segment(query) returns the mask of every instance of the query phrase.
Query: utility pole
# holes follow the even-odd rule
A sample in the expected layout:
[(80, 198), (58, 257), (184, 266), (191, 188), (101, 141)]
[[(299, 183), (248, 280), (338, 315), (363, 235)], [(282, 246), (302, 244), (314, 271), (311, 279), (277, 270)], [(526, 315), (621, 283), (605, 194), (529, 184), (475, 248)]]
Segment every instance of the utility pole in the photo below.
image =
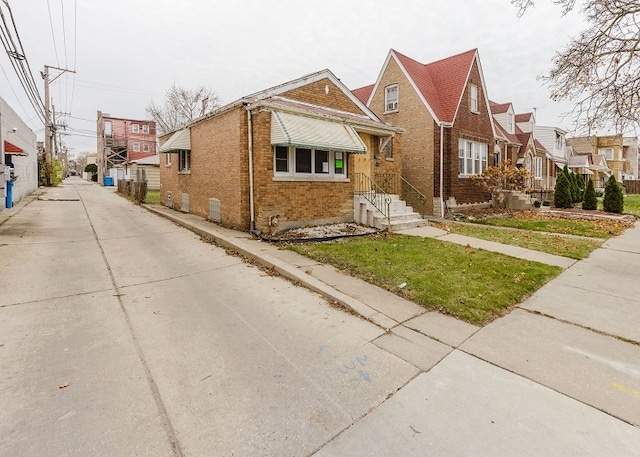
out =
[[(45, 185), (50, 186), (53, 184), (52, 179), (52, 139), (53, 131), (50, 104), (50, 96), (49, 85), (65, 72), (75, 73), (75, 71), (63, 68), (44, 65), (44, 72), (40, 73), (44, 81), (45, 103), (45, 173)], [(59, 70), (60, 72), (57, 76), (52, 79), (49, 79), (49, 70), (52, 69)]]

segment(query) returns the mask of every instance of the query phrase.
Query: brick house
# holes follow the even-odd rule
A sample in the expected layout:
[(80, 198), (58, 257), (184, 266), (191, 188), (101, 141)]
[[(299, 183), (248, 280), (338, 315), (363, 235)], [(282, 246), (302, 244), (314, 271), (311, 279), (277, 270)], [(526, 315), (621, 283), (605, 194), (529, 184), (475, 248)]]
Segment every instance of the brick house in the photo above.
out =
[(546, 149), (535, 136), (535, 119), (533, 113), (515, 113), (512, 103), (496, 103), (490, 100), (490, 106), (496, 129), (496, 144), (494, 156), (494, 164), (506, 159), (518, 167), (523, 167), (531, 173), (532, 177), (528, 184), (533, 190), (548, 190), (553, 188), (550, 182), (555, 182), (555, 169), (552, 158)]
[(445, 209), (454, 210), (470, 205), (489, 201), (491, 196), (470, 179), (471, 175), (480, 174), (489, 164), (489, 153), (493, 150), (495, 134), (484, 78), (477, 49), (472, 50), (430, 63), (424, 64), (410, 58), (392, 49), (389, 52), (375, 83), (355, 90), (354, 94), (387, 123), (404, 128), (402, 176), (427, 197), (422, 214), (444, 215)]
[[(290, 228), (326, 223), (354, 221), (354, 195), (356, 191), (356, 176), (371, 176), (375, 168), (399, 174), (401, 164), (400, 129), (385, 124), (362, 103), (328, 70), (323, 70), (242, 98), (218, 109), (160, 138), (161, 201), (166, 205), (179, 210), (199, 215), (221, 224), (267, 236)], [(392, 142), (394, 146), (394, 160), (379, 160), (381, 147)]]
[(97, 129), (98, 179), (101, 184), (105, 175), (110, 175), (112, 169), (122, 169), (124, 174), (124, 166), (129, 162), (155, 155), (157, 151), (156, 142), (156, 125), (154, 121), (146, 120), (138, 120), (113, 117), (98, 110), (97, 115)]

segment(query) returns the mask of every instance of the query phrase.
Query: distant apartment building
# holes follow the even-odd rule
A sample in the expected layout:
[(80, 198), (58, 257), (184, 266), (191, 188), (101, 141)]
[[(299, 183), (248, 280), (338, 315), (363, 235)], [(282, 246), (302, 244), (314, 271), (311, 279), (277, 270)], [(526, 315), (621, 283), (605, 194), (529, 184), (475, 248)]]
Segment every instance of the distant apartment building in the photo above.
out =
[(567, 140), (567, 144), (571, 146), (572, 151), (572, 155), (589, 155), (591, 159), (590, 163), (594, 165), (597, 163), (603, 162), (602, 157), (607, 164), (603, 167), (604, 174), (603, 179), (607, 179), (611, 174), (620, 182), (625, 180), (638, 178), (638, 139), (634, 137), (624, 137), (621, 135), (575, 137)]
[(113, 117), (98, 110), (97, 115), (97, 151), (98, 179), (102, 184), (104, 176), (114, 176), (114, 170), (124, 170), (125, 163), (155, 155), (157, 151), (156, 125), (154, 121), (129, 119)]

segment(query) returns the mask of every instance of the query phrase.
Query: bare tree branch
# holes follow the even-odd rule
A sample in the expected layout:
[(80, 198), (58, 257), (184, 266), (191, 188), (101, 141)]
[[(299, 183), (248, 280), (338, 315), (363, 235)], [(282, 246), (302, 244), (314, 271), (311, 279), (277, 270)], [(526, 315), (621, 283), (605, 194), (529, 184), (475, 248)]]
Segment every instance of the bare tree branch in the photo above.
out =
[(152, 100), (145, 109), (148, 115), (156, 122), (157, 128), (160, 134), (166, 133), (177, 129), (182, 125), (212, 111), (220, 105), (220, 97), (212, 90), (203, 86), (198, 87), (194, 89), (187, 89), (174, 84), (167, 90), (165, 100), (163, 105), (158, 105)]
[[(587, 133), (600, 129), (613, 127), (619, 132), (637, 127), (640, 121), (640, 0), (585, 0), (581, 3), (588, 27), (577, 36), (573, 38), (565, 49), (555, 55), (550, 72), (541, 78), (550, 90), (552, 100), (572, 100), (575, 104), (571, 114), (575, 129)], [(520, 15), (533, 5), (533, 0), (512, 0)], [(576, 0), (551, 0), (557, 4), (562, 5), (564, 14), (574, 8)]]

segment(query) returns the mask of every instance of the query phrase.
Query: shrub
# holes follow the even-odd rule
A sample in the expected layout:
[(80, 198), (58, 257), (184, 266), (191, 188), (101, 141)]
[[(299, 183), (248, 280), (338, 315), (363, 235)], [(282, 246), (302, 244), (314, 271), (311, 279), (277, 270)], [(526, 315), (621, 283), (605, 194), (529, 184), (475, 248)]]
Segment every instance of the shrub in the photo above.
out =
[(624, 199), (621, 186), (618, 183), (614, 175), (612, 175), (607, 182), (605, 189), (604, 195), (603, 206), (605, 211), (615, 213), (623, 213)]
[(568, 176), (563, 171), (558, 177), (556, 181), (554, 199), (554, 206), (558, 208), (568, 208), (572, 207), (573, 199), (572, 201), (571, 185)]
[(97, 173), (98, 171), (97, 165), (92, 163), (93, 164), (87, 164), (84, 169), (85, 172), (90, 173)]
[(543, 203), (539, 200), (535, 200), (533, 205), (534, 205), (535, 208), (540, 208), (542, 204)]
[(597, 199), (595, 190), (593, 182), (590, 177), (584, 194), (584, 200), (582, 204), (582, 208), (586, 210), (597, 210)]

